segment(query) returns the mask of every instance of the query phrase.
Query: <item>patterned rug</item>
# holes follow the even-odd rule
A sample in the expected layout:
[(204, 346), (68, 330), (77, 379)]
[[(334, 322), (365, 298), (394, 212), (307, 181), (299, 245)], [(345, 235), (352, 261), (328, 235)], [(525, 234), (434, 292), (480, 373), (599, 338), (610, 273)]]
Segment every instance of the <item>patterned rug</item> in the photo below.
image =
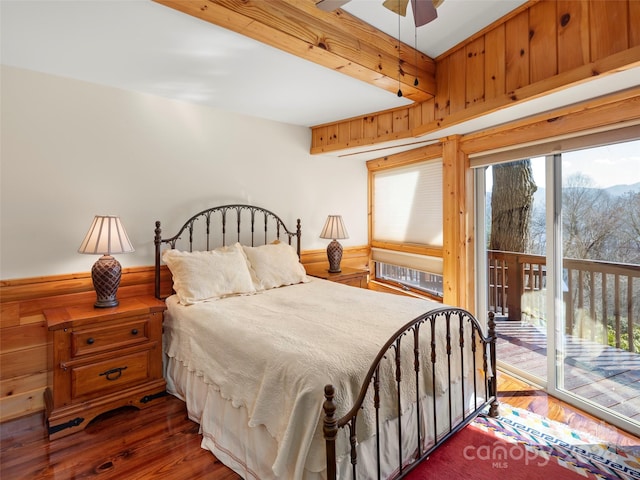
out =
[(573, 430), (564, 424), (552, 421), (528, 411), (501, 404), (499, 418), (479, 417), (472, 424), (482, 429), (493, 432), (496, 437), (508, 442), (525, 446), (528, 451), (550, 462), (556, 462), (561, 466), (576, 473), (585, 478), (608, 479), (640, 479), (640, 444), (633, 446), (620, 446), (608, 444), (590, 434)]
[(617, 480), (640, 479), (640, 444), (633, 446), (621, 446), (611, 445), (589, 434), (570, 429), (567, 425), (547, 419), (528, 411), (501, 404), (499, 418), (479, 417), (450, 439), (427, 459), (417, 466), (406, 478), (410, 480), (421, 480), (445, 478), (449, 480), (494, 480), (498, 479), (521, 480), (550, 480), (613, 479)]

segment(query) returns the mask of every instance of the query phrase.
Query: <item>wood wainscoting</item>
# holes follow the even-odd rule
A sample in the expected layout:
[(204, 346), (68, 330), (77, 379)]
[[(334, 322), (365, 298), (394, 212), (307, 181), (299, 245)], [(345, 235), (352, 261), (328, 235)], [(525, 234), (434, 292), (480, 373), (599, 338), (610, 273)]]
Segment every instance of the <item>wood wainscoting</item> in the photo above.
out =
[[(94, 301), (95, 297), (90, 272), (0, 281), (0, 423), (5, 421), (44, 410), (44, 391), (51, 383), (52, 367), (49, 354), (52, 338), (46, 326), (43, 310), (73, 305), (82, 302)], [(137, 296), (154, 294), (154, 266), (124, 268), (118, 295), (119, 299)], [(344, 248), (343, 264), (357, 268), (368, 267), (370, 249), (366, 246)], [(310, 250), (301, 253), (302, 264), (328, 264), (325, 250)], [(161, 276), (169, 282), (169, 273), (165, 266)]]

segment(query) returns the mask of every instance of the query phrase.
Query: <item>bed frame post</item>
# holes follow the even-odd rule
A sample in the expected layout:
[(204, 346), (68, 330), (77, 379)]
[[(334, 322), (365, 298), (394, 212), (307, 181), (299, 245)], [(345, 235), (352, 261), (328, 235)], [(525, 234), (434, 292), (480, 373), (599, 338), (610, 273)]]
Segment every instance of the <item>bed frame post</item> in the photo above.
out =
[(489, 416), (494, 417), (498, 417), (499, 413), (499, 407), (497, 387), (497, 380), (496, 343), (497, 341), (495, 315), (491, 310), (488, 315), (488, 336), (490, 340), (489, 347), (490, 357), (490, 361), (492, 372), (492, 377), (490, 380), (490, 389), (489, 394), (493, 399), (490, 405)]
[(296, 248), (298, 257), (300, 260), (301, 252), (301, 221), (299, 218), (297, 219), (296, 228), (297, 243)]
[(154, 238), (155, 250), (155, 297), (161, 300), (160, 289), (160, 259), (161, 231), (161, 222), (156, 220), (155, 225), (155, 234)]
[(335, 417), (336, 406), (334, 402), (334, 397), (335, 391), (333, 385), (326, 385), (324, 390), (325, 394), (325, 401), (323, 405), (324, 414), (325, 414), (323, 422), (323, 431), (326, 442), (327, 474), (327, 480), (336, 480), (336, 448), (335, 443), (338, 431), (337, 424)]

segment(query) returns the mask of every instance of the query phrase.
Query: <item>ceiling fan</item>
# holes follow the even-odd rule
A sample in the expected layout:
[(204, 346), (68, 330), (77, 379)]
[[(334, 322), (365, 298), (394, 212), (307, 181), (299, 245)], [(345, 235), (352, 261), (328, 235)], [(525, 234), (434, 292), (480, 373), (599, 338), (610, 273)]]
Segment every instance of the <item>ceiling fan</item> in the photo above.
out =
[[(437, 8), (442, 4), (444, 0), (411, 0), (411, 4), (416, 27), (422, 26), (436, 19), (437, 17)], [(406, 12), (409, 0), (384, 0), (382, 5), (389, 10), (402, 16), (406, 16)], [(351, 0), (320, 0), (316, 2), (316, 6), (321, 9), (327, 11), (332, 11), (341, 7)]]

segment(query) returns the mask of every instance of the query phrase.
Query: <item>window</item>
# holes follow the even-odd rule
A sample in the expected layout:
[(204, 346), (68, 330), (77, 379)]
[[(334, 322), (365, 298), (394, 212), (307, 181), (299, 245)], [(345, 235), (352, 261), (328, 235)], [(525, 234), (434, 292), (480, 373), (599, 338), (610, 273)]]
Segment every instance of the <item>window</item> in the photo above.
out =
[(381, 279), (392, 284), (396, 283), (404, 290), (411, 290), (412, 288), (438, 298), (443, 298), (443, 279), (442, 275), (425, 272), (405, 267), (379, 262), (375, 262), (375, 275), (377, 279)]
[(442, 249), (443, 239), (442, 162), (440, 158), (371, 172), (371, 206), (372, 214), (371, 227), (372, 237), (371, 241), (376, 280), (399, 286), (405, 290), (417, 290), (421, 293), (427, 293), (438, 298), (442, 298)]

